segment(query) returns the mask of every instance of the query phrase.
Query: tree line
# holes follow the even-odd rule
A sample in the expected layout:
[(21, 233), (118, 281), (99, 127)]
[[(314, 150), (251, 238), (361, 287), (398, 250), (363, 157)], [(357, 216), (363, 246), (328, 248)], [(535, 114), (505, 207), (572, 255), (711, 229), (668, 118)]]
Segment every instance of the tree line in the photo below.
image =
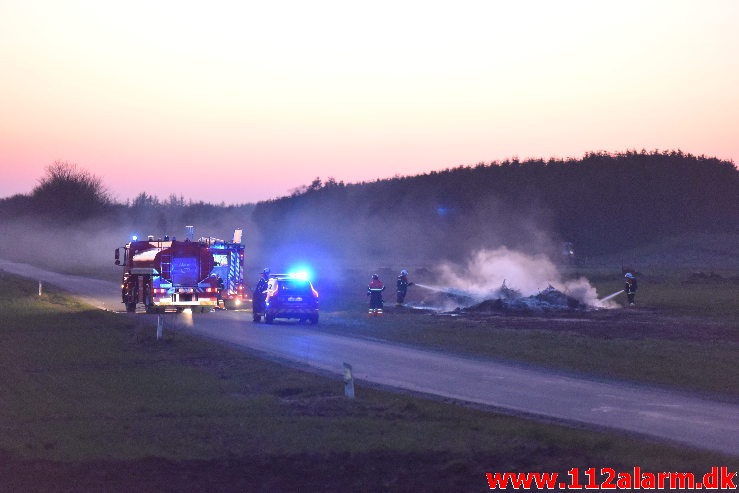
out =
[(318, 179), (284, 197), (255, 204), (230, 205), (188, 201), (174, 194), (163, 200), (143, 192), (125, 204), (112, 199), (102, 180), (73, 164), (59, 161), (49, 166), (33, 192), (0, 199), (0, 223), (28, 219), (70, 226), (93, 222), (140, 230), (142, 234), (164, 235), (180, 232), (185, 224), (196, 224), (202, 232), (227, 236), (234, 227), (245, 227), (253, 249), (279, 256), (299, 249), (305, 256), (352, 259), (457, 259), (473, 249), (502, 246), (543, 251), (565, 241), (574, 243), (579, 253), (592, 254), (612, 252), (671, 236), (739, 231), (739, 171), (733, 162), (675, 151), (639, 151), (616, 153), (593, 152), (576, 159), (512, 159), (354, 184)]
[(539, 251), (564, 241), (573, 242), (579, 252), (587, 254), (610, 252), (651, 242), (669, 236), (739, 231), (739, 171), (733, 162), (675, 151), (642, 151), (617, 153), (591, 152), (581, 158), (508, 160), (459, 167), (417, 175), (350, 184), (330, 180), (322, 184), (319, 180), (289, 196), (256, 204), (253, 217), (258, 228), (270, 236), (280, 231), (280, 225), (298, 223), (291, 229), (282, 228), (280, 236), (283, 240), (309, 233), (324, 248), (332, 249), (331, 242), (344, 235), (355, 253), (371, 254), (375, 243), (382, 243), (386, 252), (413, 250), (428, 257), (457, 257), (457, 251), (503, 245), (525, 248), (534, 244)]

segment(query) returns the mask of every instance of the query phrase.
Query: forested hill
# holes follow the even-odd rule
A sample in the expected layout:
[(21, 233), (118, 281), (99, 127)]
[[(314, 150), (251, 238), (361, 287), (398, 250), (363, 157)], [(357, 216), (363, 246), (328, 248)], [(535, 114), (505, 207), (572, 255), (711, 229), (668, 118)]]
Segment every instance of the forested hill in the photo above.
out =
[[(739, 236), (739, 170), (730, 162), (675, 152), (629, 152), (622, 154), (589, 153), (581, 159), (506, 161), (358, 184), (318, 180), (287, 197), (251, 205), (231, 206), (187, 202), (173, 195), (165, 202), (144, 193), (125, 205), (110, 198), (101, 179), (66, 162), (54, 162), (32, 193), (0, 199), (0, 232), (16, 241), (0, 243), (0, 257), (58, 265), (58, 249), (48, 245), (87, 244), (94, 237), (96, 248), (79, 249), (79, 264), (110, 266), (110, 252), (134, 234), (180, 235), (185, 224), (194, 224), (200, 234), (229, 238), (234, 228), (243, 228), (252, 269), (268, 264), (282, 269), (299, 262), (307, 262), (324, 272), (342, 273), (348, 268), (433, 266), (439, 260), (465, 261), (476, 249), (505, 246), (533, 253), (559, 254), (562, 241), (574, 242), (577, 253), (586, 256), (613, 253), (675, 237), (690, 244), (693, 234), (730, 233), (717, 240), (725, 256), (734, 254), (726, 244)], [(70, 263), (70, 255), (65, 254), (64, 265)]]
[(598, 254), (647, 243), (663, 237), (695, 233), (732, 232), (739, 230), (739, 172), (732, 162), (676, 152), (641, 152), (616, 154), (588, 153), (582, 159), (507, 161), (350, 185), (330, 180), (324, 183), (319, 180), (290, 196), (257, 204), (253, 218), (266, 246), (272, 241), (276, 249), (285, 244), (351, 257), (387, 255), (400, 260), (418, 255), (424, 258), (454, 258), (462, 250), (502, 245), (523, 248), (572, 240), (581, 253)]

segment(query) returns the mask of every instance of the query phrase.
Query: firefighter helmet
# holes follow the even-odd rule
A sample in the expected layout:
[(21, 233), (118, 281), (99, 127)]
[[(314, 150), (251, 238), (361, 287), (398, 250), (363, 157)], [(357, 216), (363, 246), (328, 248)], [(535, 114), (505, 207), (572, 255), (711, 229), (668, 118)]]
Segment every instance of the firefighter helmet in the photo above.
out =
[(400, 275), (402, 276), (406, 276), (408, 275), (408, 271), (406, 270), (401, 270)]
[(379, 276), (377, 274), (373, 274), (372, 276), (372, 280), (379, 280)]
[(625, 278), (632, 279), (634, 278), (634, 276), (631, 272), (625, 274)]

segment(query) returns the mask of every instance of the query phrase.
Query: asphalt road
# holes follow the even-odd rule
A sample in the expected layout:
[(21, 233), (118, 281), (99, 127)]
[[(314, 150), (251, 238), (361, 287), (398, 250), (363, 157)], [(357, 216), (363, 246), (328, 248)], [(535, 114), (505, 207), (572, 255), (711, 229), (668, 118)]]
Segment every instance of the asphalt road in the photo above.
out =
[[(739, 405), (711, 401), (687, 394), (633, 384), (581, 378), (489, 360), (465, 357), (369, 340), (322, 333), (309, 326), (253, 324), (249, 312), (217, 312), (194, 317), (192, 326), (178, 322), (177, 327), (193, 334), (260, 351), (275, 358), (291, 361), (341, 375), (343, 362), (351, 363), (359, 386), (357, 392), (361, 396), (361, 380), (393, 387), (499, 408), (504, 410), (623, 431), (672, 441), (703, 449), (739, 455)], [(120, 311), (119, 286), (115, 283), (55, 273), (27, 265), (0, 260), (0, 269), (53, 284), (80, 296), (92, 305)]]

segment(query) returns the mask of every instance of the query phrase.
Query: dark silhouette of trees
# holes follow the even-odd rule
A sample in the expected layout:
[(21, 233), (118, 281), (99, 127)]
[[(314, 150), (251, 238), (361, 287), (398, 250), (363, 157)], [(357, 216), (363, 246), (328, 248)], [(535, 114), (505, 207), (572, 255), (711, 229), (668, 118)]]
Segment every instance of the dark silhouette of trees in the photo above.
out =
[(39, 179), (38, 185), (33, 189), (30, 199), (31, 207), (35, 212), (55, 218), (64, 218), (73, 219), (85, 218), (103, 213), (109, 209), (112, 204), (111, 198), (100, 177), (94, 175), (88, 171), (80, 168), (74, 163), (63, 161), (56, 161), (45, 168), (46, 175)]
[(647, 243), (670, 236), (739, 231), (739, 172), (732, 162), (675, 151), (629, 151), (621, 153), (591, 152), (578, 159), (515, 159), (453, 168), (410, 177), (399, 177), (349, 185), (322, 183), (319, 179), (291, 196), (256, 204), (254, 219), (263, 236), (281, 241), (310, 243), (351, 251), (360, 256), (379, 242), (401, 251), (405, 249), (431, 257), (454, 257), (473, 248), (505, 245), (524, 248), (546, 240), (555, 245), (564, 240), (574, 242), (581, 253), (607, 252)]
[(58, 161), (49, 166), (32, 193), (0, 199), (0, 221), (20, 220), (25, 216), (72, 224), (96, 217), (99, 223), (140, 234), (181, 235), (185, 224), (194, 224), (204, 233), (227, 236), (234, 227), (245, 227), (252, 247), (280, 258), (293, 251), (327, 259), (342, 258), (352, 261), (375, 258), (459, 259), (477, 248), (508, 247), (541, 251), (565, 241), (573, 242), (581, 255), (612, 252), (668, 238), (739, 231), (739, 171), (733, 162), (675, 151), (630, 150), (622, 153), (591, 152), (578, 159), (512, 159), (354, 184), (318, 178), (285, 197), (253, 204), (227, 206), (188, 201), (174, 193), (164, 200), (144, 192), (126, 204), (114, 203), (99, 178), (71, 163)]

